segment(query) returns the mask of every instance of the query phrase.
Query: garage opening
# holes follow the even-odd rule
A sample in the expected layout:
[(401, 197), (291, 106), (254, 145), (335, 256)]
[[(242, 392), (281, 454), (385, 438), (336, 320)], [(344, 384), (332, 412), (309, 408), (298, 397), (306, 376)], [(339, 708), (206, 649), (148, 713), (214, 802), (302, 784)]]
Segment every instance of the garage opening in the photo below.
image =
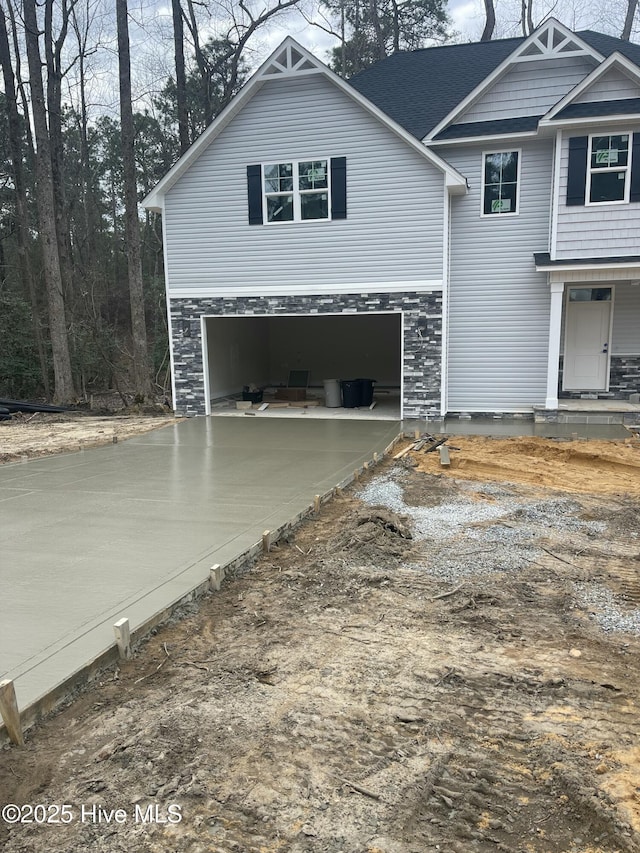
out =
[[(252, 411), (291, 416), (302, 413), (318, 417), (370, 417), (396, 419), (401, 417), (402, 369), (402, 316), (400, 312), (363, 314), (205, 317), (204, 329), (205, 380), (209, 415), (246, 411), (239, 405), (250, 401)], [(335, 396), (335, 386), (325, 384), (331, 380), (347, 381), (357, 379), (373, 380), (374, 399), (369, 403), (366, 397), (354, 400), (353, 394)], [(251, 400), (242, 400), (247, 396), (246, 389), (250, 389)]]

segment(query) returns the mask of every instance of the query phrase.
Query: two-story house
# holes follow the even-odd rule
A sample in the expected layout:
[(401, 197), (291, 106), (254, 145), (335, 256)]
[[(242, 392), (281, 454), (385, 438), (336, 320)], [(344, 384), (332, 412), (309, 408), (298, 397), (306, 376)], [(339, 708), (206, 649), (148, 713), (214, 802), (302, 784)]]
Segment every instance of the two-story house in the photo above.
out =
[(288, 37), (145, 200), (146, 207), (162, 212), (176, 410), (185, 415), (210, 413), (212, 399), (237, 392), (248, 380), (262, 385), (284, 380), (289, 369), (310, 366), (314, 377), (369, 376), (400, 391), (404, 418), (467, 412), (531, 413), (536, 406), (557, 409), (559, 398), (586, 395), (625, 399), (640, 387), (640, 47), (596, 32), (574, 33), (551, 19), (529, 37), (431, 48), (396, 54), (346, 82)]

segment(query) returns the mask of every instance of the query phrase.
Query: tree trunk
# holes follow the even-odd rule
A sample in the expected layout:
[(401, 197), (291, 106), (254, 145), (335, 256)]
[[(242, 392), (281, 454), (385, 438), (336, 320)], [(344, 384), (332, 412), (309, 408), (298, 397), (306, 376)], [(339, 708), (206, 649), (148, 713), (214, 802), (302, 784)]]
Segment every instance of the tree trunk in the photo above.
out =
[(131, 91), (130, 58), (127, 0), (116, 0), (119, 65), (121, 140), (124, 186), (125, 227), (131, 318), (135, 390), (137, 395), (146, 398), (152, 394), (148, 354), (142, 274), (140, 228), (138, 213), (137, 191), (134, 144), (135, 140)]
[(627, 6), (625, 18), (621, 39), (629, 41), (631, 37), (632, 29), (638, 4), (638, 0), (627, 0)]
[(63, 403), (72, 401), (75, 397), (68, 343), (64, 299), (56, 230), (54, 193), (50, 142), (48, 132), (42, 76), (42, 67), (39, 43), (39, 35), (35, 0), (23, 0), (25, 35), (30, 81), (33, 123), (36, 147), (36, 177), (37, 189), (36, 196), (39, 225), (39, 235), (42, 246), (44, 274), (49, 312), (49, 326), (52, 350), (55, 383), (54, 388), (54, 400)]
[(173, 26), (175, 60), (176, 78), (176, 96), (178, 127), (180, 146), (180, 155), (186, 151), (190, 143), (189, 137), (187, 103), (185, 62), (184, 53), (184, 30), (180, 0), (172, 0)]
[(484, 29), (481, 37), (481, 41), (487, 41), (492, 39), (496, 22), (494, 5), (493, 0), (484, 0), (486, 20)]
[(73, 287), (73, 266), (71, 258), (71, 244), (66, 202), (61, 97), (62, 79), (61, 54), (68, 27), (68, 10), (66, 0), (61, 3), (62, 24), (61, 31), (56, 41), (53, 36), (53, 0), (46, 0), (45, 4), (44, 33), (45, 57), (47, 72), (47, 106), (54, 195), (55, 199), (55, 217), (61, 275), (65, 291), (67, 310), (69, 310), (69, 300)]
[(25, 292), (30, 300), (32, 325), (40, 366), (42, 384), (47, 399), (50, 393), (48, 369), (43, 338), (39, 320), (39, 307), (31, 263), (29, 248), (29, 226), (27, 198), (20, 143), (22, 136), (20, 120), (17, 104), (16, 87), (12, 64), (4, 9), (0, 1), (0, 64), (2, 68), (9, 129), (9, 145), (14, 179), (17, 231), (17, 249), (20, 274)]

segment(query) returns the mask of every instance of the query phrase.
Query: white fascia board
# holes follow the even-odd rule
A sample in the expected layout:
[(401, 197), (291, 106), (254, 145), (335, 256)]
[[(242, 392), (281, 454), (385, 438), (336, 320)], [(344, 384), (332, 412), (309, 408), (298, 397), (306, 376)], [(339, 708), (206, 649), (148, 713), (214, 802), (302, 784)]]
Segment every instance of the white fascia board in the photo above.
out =
[(464, 137), (441, 140), (431, 140), (428, 144), (432, 146), (463, 145), (467, 143), (472, 144), (498, 142), (516, 142), (520, 139), (530, 137), (537, 137), (539, 134), (536, 130), (532, 131), (504, 134), (483, 135), (472, 137)]
[[(563, 32), (565, 36), (580, 45), (585, 53), (589, 54), (600, 63), (604, 57), (596, 51), (578, 36), (555, 19), (549, 18), (541, 25), (520, 45), (489, 75), (459, 103), (457, 107), (452, 111), (423, 138), (424, 144), (430, 144), (435, 136), (450, 124), (455, 123), (455, 119), (460, 116), (506, 72), (517, 62), (519, 58), (540, 35), (551, 26)], [(541, 55), (539, 59), (550, 58)]]
[[(316, 73), (323, 75), (356, 103), (399, 137), (415, 151), (444, 174), (446, 186), (452, 194), (467, 192), (466, 179), (453, 167), (425, 146), (375, 105), (317, 59), (288, 35), (275, 51), (269, 56), (243, 88), (161, 180), (142, 202), (143, 207), (160, 212), (164, 195), (245, 105), (267, 81), (280, 79), (285, 76), (290, 78), (299, 74), (306, 76)], [(280, 75), (264, 73), (282, 53), (290, 47), (304, 58), (305, 63), (313, 64), (316, 70), (302, 69)]]
[(170, 299), (227, 298), (253, 296), (309, 296), (314, 295), (323, 296), (340, 293), (359, 294), (410, 292), (419, 293), (441, 291), (444, 285), (442, 279), (433, 280), (361, 283), (363, 282), (325, 285), (311, 285), (307, 287), (274, 285), (261, 286), (251, 285), (232, 287), (217, 286), (181, 288), (168, 288), (168, 295)]
[(595, 116), (561, 120), (555, 119), (548, 122), (544, 127), (547, 128), (585, 129), (596, 128), (601, 125), (605, 126), (616, 125), (629, 125), (637, 122), (640, 117), (640, 112), (633, 114), (615, 114), (604, 116)]
[(628, 269), (638, 269), (638, 261), (621, 262), (613, 263), (607, 263), (605, 258), (605, 262), (596, 264), (587, 262), (583, 263), (577, 261), (574, 263), (551, 263), (536, 265), (536, 271), (542, 271), (561, 274), (565, 271), (597, 271), (606, 272), (607, 270)]
[(579, 83), (547, 112), (540, 121), (540, 126), (549, 124), (560, 111), (572, 103), (613, 67), (617, 68), (640, 87), (640, 68), (618, 52), (614, 52)]

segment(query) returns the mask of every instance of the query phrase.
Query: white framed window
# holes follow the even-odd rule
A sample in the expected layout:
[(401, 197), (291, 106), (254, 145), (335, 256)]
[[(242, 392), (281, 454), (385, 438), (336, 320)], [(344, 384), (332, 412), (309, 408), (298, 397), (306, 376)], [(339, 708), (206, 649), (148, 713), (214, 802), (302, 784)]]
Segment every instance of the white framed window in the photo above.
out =
[(483, 153), (483, 182), (481, 216), (497, 216), (514, 215), (519, 213), (519, 194), (521, 154), (521, 150), (508, 150), (510, 151), (487, 152)]
[(625, 203), (629, 202), (631, 179), (631, 133), (619, 133), (618, 134), (590, 135), (587, 156), (587, 184), (586, 205)]
[(331, 218), (330, 159), (325, 158), (263, 164), (263, 221), (268, 224), (276, 224), (286, 222), (327, 220)]

